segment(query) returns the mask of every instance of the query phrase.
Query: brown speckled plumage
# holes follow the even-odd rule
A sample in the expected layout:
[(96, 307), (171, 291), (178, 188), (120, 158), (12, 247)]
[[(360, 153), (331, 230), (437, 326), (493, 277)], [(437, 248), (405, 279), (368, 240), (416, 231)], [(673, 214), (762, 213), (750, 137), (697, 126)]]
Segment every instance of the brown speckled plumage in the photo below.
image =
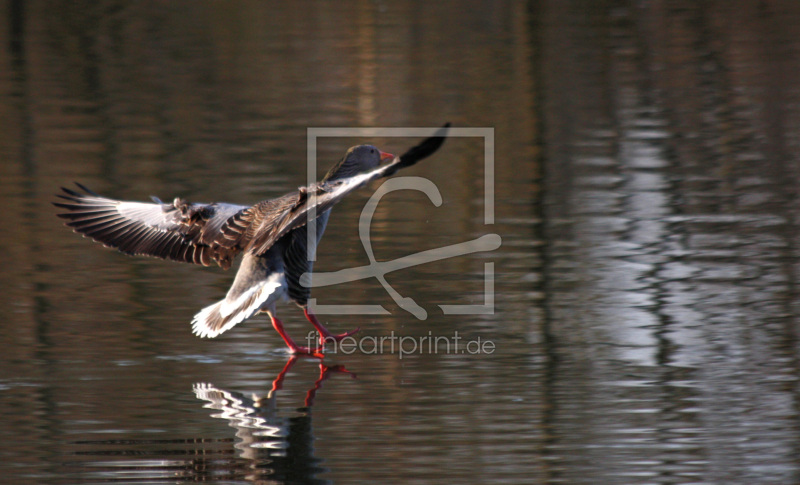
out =
[(394, 174), (400, 168), (412, 165), (436, 151), (442, 145), (448, 124), (437, 133), (382, 167), (380, 162), (391, 156), (367, 144), (351, 148), (320, 182), (297, 190), (281, 197), (246, 206), (224, 203), (191, 203), (176, 197), (171, 204), (155, 198), (153, 203), (120, 201), (101, 196), (78, 184), (80, 191), (64, 188), (55, 205), (65, 211), (58, 214), (73, 230), (129, 255), (144, 255), (207, 266), (215, 264), (227, 269), (241, 252), (246, 254), (233, 284), (225, 299), (201, 311), (193, 322), (195, 333), (202, 336), (213, 337), (260, 311), (268, 311), (273, 317), (275, 304), (281, 298), (288, 297), (304, 308), (311, 290), (299, 283), (301, 274), (312, 271), (312, 262), (307, 259), (317, 248), (307, 246), (309, 216), (314, 217), (317, 244), (323, 233), (332, 207), (350, 192), (371, 181)]

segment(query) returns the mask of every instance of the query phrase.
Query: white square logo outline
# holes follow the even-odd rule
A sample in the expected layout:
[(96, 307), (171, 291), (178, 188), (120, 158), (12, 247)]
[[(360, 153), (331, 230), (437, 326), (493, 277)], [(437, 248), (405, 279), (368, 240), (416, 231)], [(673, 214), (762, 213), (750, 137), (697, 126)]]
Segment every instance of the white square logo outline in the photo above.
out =
[[(309, 186), (316, 183), (317, 163), (317, 139), (321, 137), (356, 137), (365, 138), (384, 137), (429, 137), (434, 135), (441, 127), (308, 127), (307, 132), (307, 178)], [(484, 225), (493, 225), (495, 217), (494, 166), (494, 127), (449, 127), (446, 137), (481, 137), (484, 143)], [(484, 262), (484, 304), (438, 305), (445, 315), (494, 314), (494, 284), (495, 280), (494, 262)], [(316, 298), (309, 298), (308, 305), (313, 312), (319, 314), (339, 314), (385, 315), (391, 313), (381, 305), (321, 305), (316, 303)], [(444, 249), (452, 249), (451, 257), (470, 253), (497, 249), (502, 242), (498, 234), (486, 234), (480, 238)], [(403, 308), (423, 321), (428, 313), (409, 298), (404, 298), (395, 292), (381, 276), (381, 282), (396, 302)], [(309, 224), (308, 241), (314, 241), (316, 237), (314, 224)], [(312, 210), (308, 214), (309, 222), (316, 218), (316, 213)], [(309, 260), (315, 260), (315, 254), (308, 254)], [(312, 287), (321, 285), (315, 285), (312, 280)], [(455, 246), (461, 246), (460, 250)]]

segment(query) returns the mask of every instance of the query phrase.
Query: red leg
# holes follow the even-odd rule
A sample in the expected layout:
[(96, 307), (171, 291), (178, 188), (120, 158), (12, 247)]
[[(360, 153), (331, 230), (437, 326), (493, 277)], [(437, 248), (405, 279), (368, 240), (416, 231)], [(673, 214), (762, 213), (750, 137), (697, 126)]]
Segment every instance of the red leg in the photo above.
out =
[(320, 346), (322, 347), (328, 341), (339, 341), (360, 331), (360, 327), (354, 330), (340, 334), (333, 334), (323, 326), (312, 312), (306, 307), (304, 309), (304, 313), (306, 317), (312, 324), (320, 335)]
[(275, 317), (270, 312), (270, 316), (273, 326), (283, 339), (286, 344), (289, 348), (291, 353), (296, 354), (303, 354), (321, 358), (325, 357), (321, 352), (322, 346), (313, 348), (297, 345), (286, 332), (281, 321)]

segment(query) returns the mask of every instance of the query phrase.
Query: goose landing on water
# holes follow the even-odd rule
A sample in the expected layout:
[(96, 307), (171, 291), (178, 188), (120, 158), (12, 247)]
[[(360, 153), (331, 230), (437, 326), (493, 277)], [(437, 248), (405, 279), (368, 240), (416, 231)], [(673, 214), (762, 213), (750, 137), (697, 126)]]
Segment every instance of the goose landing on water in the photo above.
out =
[[(360, 329), (335, 335), (325, 328), (307, 307), (311, 289), (300, 284), (301, 275), (312, 272), (313, 264), (307, 257), (315, 252), (327, 224), (331, 208), (349, 193), (371, 181), (392, 175), (401, 168), (410, 166), (434, 153), (443, 144), (449, 122), (435, 134), (399, 157), (383, 152), (370, 145), (353, 146), (321, 181), (278, 198), (262, 201), (250, 207), (224, 203), (193, 203), (177, 198), (170, 204), (154, 198), (154, 203), (120, 201), (101, 196), (78, 184), (81, 192), (64, 188), (58, 196), (65, 201), (53, 204), (67, 211), (58, 214), (77, 232), (129, 255), (144, 255), (208, 266), (215, 263), (227, 270), (238, 253), (245, 253), (232, 285), (224, 299), (201, 310), (192, 321), (193, 332), (198, 336), (213, 338), (260, 312), (266, 312), (292, 353), (320, 356), (325, 340), (339, 340), (355, 333)], [(321, 335), (319, 347), (299, 346), (286, 332), (282, 323), (276, 316), (276, 303), (289, 298), (302, 308), (306, 317)], [(317, 214), (315, 221), (316, 239), (308, 248), (308, 211)]]

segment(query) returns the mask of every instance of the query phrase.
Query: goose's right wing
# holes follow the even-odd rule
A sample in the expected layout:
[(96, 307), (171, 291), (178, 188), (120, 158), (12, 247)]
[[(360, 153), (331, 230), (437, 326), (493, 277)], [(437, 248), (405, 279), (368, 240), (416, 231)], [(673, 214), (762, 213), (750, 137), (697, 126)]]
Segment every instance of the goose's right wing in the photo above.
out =
[(281, 238), (293, 230), (305, 226), (310, 218), (314, 219), (330, 209), (352, 191), (374, 180), (392, 175), (401, 169), (412, 165), (436, 152), (443, 143), (450, 125), (448, 122), (433, 135), (387, 164), (368, 172), (343, 179), (319, 183), (306, 187), (302, 187), (297, 191), (276, 199), (261, 202), (232, 217), (221, 230), (225, 238), (218, 241), (221, 245), (250, 251), (258, 255), (264, 254)]

